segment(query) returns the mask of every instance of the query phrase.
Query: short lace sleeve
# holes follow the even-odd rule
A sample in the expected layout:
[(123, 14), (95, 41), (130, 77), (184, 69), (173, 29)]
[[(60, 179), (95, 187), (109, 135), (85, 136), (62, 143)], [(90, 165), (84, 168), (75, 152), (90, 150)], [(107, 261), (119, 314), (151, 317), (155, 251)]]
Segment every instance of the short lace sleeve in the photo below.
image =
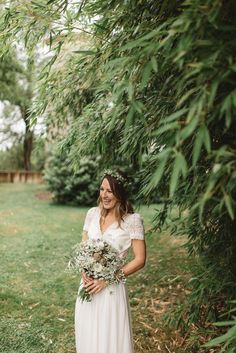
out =
[(130, 216), (128, 220), (128, 228), (130, 236), (131, 239), (135, 239), (144, 240), (144, 229), (143, 220), (140, 215), (141, 214), (135, 213), (131, 215)]
[(94, 208), (90, 208), (87, 212), (84, 223), (83, 227), (83, 231), (89, 232), (88, 231), (89, 227), (91, 223), (95, 210), (96, 212), (96, 207), (92, 207)]

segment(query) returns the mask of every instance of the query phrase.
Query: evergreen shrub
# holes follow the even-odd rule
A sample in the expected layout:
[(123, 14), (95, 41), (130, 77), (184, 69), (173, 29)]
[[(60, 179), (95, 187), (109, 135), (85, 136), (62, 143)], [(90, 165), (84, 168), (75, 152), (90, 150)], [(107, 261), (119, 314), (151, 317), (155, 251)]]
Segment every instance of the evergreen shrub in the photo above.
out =
[(62, 152), (56, 151), (51, 156), (48, 161), (47, 167), (45, 169), (44, 179), (48, 184), (48, 188), (53, 194), (53, 201), (60, 204), (67, 204), (87, 206), (95, 205), (98, 195), (98, 191), (99, 181), (97, 177), (98, 159), (94, 159), (85, 157), (79, 160), (75, 170), (71, 164), (68, 156)]

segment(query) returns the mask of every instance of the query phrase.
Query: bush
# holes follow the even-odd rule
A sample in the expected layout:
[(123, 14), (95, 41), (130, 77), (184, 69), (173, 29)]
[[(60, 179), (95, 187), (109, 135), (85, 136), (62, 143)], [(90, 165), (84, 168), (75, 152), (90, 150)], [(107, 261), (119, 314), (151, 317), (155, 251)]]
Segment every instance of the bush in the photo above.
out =
[(58, 152), (53, 153), (48, 161), (48, 164), (45, 170), (45, 174), (44, 178), (48, 185), (49, 190), (53, 193), (53, 198), (54, 202), (62, 204), (82, 205), (87, 206), (94, 205), (98, 196), (98, 191), (99, 181), (97, 177), (98, 159), (94, 159), (85, 157), (80, 160), (75, 171), (73, 168), (68, 157), (65, 153), (62, 153)]

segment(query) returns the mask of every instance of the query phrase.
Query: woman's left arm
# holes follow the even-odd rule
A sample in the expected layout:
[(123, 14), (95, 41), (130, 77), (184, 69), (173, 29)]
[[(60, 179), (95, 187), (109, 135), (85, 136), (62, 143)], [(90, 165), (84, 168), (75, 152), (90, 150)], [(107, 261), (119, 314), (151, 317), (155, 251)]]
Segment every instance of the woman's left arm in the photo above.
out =
[(146, 247), (145, 240), (136, 239), (132, 239), (132, 247), (134, 255), (134, 259), (122, 267), (123, 272), (125, 276), (129, 276), (130, 274), (134, 273), (140, 269), (144, 267), (146, 260)]

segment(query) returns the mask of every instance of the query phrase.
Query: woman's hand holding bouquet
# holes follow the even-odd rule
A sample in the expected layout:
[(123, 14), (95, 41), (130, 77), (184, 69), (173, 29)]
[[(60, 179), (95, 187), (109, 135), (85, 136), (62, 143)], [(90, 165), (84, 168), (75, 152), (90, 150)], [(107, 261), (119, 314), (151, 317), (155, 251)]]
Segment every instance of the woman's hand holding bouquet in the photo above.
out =
[(107, 242), (100, 239), (89, 239), (76, 245), (73, 249), (67, 268), (69, 270), (76, 273), (82, 273), (83, 288), (80, 288), (79, 295), (82, 300), (91, 301), (92, 299), (91, 295), (99, 292), (107, 286), (107, 285), (126, 281), (123, 271), (121, 269), (123, 265), (123, 260), (119, 256), (119, 252)]

